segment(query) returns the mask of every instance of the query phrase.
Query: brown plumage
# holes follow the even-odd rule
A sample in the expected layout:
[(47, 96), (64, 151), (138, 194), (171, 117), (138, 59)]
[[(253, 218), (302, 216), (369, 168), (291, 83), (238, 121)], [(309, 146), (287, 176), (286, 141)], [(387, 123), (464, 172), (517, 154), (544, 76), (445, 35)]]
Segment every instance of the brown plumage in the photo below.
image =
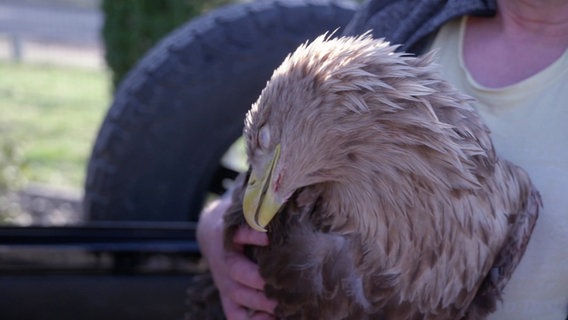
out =
[(254, 255), (266, 284), (266, 295), (278, 299), (277, 316), (286, 319), (481, 319), (494, 310), (504, 287), (523, 254), (541, 207), (538, 193), (523, 170), (496, 156), (486, 127), (472, 108), (470, 99), (456, 91), (436, 73), (431, 54), (418, 58), (395, 52), (395, 47), (369, 37), (326, 39), (323, 35), (310, 44), (303, 45), (278, 68), (247, 116), (244, 132), (251, 169), (247, 184), (234, 193), (235, 207), (227, 214), (227, 240), (243, 221), (242, 203), (246, 220), (254, 229), (267, 230), (271, 245), (265, 248), (254, 248)]

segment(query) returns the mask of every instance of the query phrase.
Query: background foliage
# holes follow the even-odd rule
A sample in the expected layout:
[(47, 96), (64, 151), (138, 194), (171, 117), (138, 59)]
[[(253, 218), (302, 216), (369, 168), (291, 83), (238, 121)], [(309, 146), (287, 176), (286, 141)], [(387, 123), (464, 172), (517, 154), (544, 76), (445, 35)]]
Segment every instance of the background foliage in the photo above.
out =
[(115, 88), (124, 76), (147, 51), (169, 32), (194, 17), (210, 9), (237, 1), (235, 0), (148, 0), (103, 0), (102, 7), (105, 17), (102, 34), (106, 48), (106, 61), (112, 72), (112, 81)]
[(86, 163), (95, 135), (110, 102), (108, 86), (108, 74), (103, 70), (87, 70), (68, 67), (0, 62), (0, 159), (0, 193), (2, 187), (16, 189), (29, 182), (47, 184), (54, 187), (70, 187), (79, 188), (83, 183)]
[[(115, 86), (146, 52), (172, 30), (203, 13), (218, 6), (243, 0), (18, 0), (22, 4), (32, 6), (44, 6), (51, 5), (80, 10), (101, 10), (104, 17), (102, 36), (106, 49), (106, 58), (109, 68), (80, 68), (62, 63), (53, 64), (44, 62), (0, 60), (0, 132), (0, 223), (11, 221), (22, 212), (19, 195), (31, 185), (40, 185), (59, 190), (80, 190), (84, 181), (86, 164), (98, 129), (112, 100), (110, 88)], [(61, 56), (61, 61), (65, 61), (68, 56)]]

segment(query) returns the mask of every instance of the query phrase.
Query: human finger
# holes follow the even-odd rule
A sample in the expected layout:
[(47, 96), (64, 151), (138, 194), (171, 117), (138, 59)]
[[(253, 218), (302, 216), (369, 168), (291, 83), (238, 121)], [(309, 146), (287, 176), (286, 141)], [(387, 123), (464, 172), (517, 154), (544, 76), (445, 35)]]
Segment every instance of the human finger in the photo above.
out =
[(237, 244), (247, 245), (267, 246), (269, 242), (267, 234), (262, 232), (256, 231), (248, 226), (240, 226), (235, 233), (233, 238), (233, 242)]
[(250, 319), (250, 311), (244, 307), (240, 306), (231, 299), (223, 299), (223, 296), (221, 300), (224, 313), (227, 320), (246, 320)]
[(233, 289), (229, 294), (229, 298), (239, 305), (248, 309), (265, 312), (269, 314), (273, 314), (276, 306), (277, 302), (266, 297), (263, 291), (257, 290), (247, 287), (241, 285)]
[(250, 315), (250, 310), (248, 316), (250, 320), (273, 320), (276, 318), (272, 315), (264, 312), (259, 311), (255, 311), (251, 314)]
[(226, 258), (227, 263), (229, 270), (229, 276), (235, 281), (247, 287), (258, 290), (263, 290), (265, 282), (260, 275), (259, 268), (256, 264), (241, 254), (233, 252), (228, 252)]
[(242, 307), (238, 307), (230, 313), (225, 312), (225, 317), (226, 315), (227, 320), (274, 320), (275, 318), (274, 316), (264, 312), (257, 311), (253, 311)]

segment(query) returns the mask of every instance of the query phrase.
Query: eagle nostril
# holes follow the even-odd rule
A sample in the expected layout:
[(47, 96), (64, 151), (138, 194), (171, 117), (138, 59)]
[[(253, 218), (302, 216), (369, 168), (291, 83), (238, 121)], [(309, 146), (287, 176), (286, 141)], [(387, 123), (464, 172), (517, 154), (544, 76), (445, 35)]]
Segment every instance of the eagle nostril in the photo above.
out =
[(274, 192), (277, 192), (280, 188), (281, 183), (282, 173), (279, 173), (277, 178), (274, 184)]

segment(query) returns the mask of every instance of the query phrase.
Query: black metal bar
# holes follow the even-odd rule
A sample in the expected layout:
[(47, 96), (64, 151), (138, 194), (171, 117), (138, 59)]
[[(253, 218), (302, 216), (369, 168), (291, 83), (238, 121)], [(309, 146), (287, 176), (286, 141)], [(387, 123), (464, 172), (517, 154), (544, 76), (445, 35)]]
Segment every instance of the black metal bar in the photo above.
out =
[(95, 251), (118, 252), (167, 252), (200, 253), (195, 236), (196, 223), (176, 222), (169, 223), (157, 222), (116, 222), (99, 222), (73, 226), (27, 226), (23, 227), (13, 226), (0, 226), (0, 246), (17, 247), (15, 246), (36, 247), (82, 248)]

